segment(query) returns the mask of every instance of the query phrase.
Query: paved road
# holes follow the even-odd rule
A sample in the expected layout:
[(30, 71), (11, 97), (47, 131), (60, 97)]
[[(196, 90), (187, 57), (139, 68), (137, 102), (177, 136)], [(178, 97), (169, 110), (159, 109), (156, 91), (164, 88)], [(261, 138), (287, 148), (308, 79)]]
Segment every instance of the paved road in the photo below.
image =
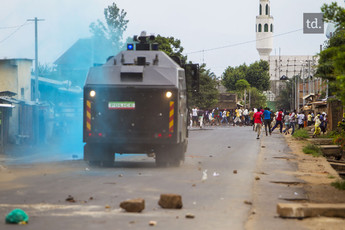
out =
[[(0, 212), (0, 216), (4, 216), (11, 210), (15, 208), (22, 208), (30, 215), (30, 222), (24, 229), (84, 229), (144, 229), (153, 228), (148, 225), (149, 221), (157, 221), (157, 229), (244, 229), (245, 223), (250, 214), (251, 205), (243, 204), (245, 200), (252, 201), (253, 186), (257, 160), (260, 150), (260, 140), (256, 140), (256, 136), (250, 127), (214, 127), (203, 129), (191, 129), (185, 164), (178, 168), (156, 168), (153, 159), (140, 155), (129, 155), (118, 157), (114, 168), (92, 168), (81, 160), (70, 160), (58, 161), (55, 154), (52, 162), (29, 162), (30, 157), (11, 159), (7, 160), (7, 164), (0, 161)], [(161, 209), (157, 203), (161, 193), (181, 193), (184, 207), (180, 210), (169, 210)], [(144, 198), (146, 202), (146, 209), (140, 214), (126, 213), (119, 208), (119, 202), (133, 198)], [(64, 200), (70, 195), (74, 197), (77, 203), (69, 203)], [(13, 229), (13, 227), (0, 222), (0, 229)], [(195, 219), (185, 219), (187, 213), (195, 214)], [(207, 180), (201, 181), (204, 170), (207, 170)], [(31, 159), (39, 159), (40, 154), (34, 154)], [(69, 160), (71, 156), (61, 155)], [(237, 169), (237, 174), (232, 173)]]

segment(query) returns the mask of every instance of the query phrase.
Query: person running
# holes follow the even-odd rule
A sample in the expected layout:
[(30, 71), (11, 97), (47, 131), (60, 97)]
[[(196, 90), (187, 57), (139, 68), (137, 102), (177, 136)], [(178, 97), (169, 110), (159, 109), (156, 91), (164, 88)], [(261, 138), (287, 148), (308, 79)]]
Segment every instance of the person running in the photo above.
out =
[(320, 114), (318, 114), (315, 118), (314, 120), (315, 124), (315, 130), (312, 137), (314, 138), (318, 136), (316, 135), (320, 135), (321, 131), (320, 126), (321, 123), (320, 118)]
[(257, 139), (261, 139), (260, 138), (262, 123), (262, 118), (263, 114), (259, 109), (258, 112), (255, 113), (253, 117), (254, 117), (254, 122), (255, 130), (257, 133)]
[(282, 133), (283, 126), (282, 122), (283, 116), (284, 115), (282, 109), (280, 109), (277, 115), (276, 119), (276, 123), (274, 127), (272, 128), (271, 132), (273, 132), (275, 128), (279, 125), (280, 125), (280, 133)]
[(284, 128), (283, 133), (285, 133), (285, 135), (290, 134), (289, 129), (290, 131), (291, 126), (290, 122), (291, 120), (290, 113), (289, 115), (287, 111), (285, 115), (284, 114), (284, 118), (285, 130)]
[(267, 107), (267, 109), (266, 107), (263, 113), (264, 120), (265, 130), (266, 136), (268, 136), (267, 127), (270, 135), (271, 135), (271, 113), (270, 108)]
[(250, 122), (250, 123), (253, 128), (253, 132), (254, 130), (254, 117), (253, 119), (254, 113), (254, 109), (253, 109), (249, 112)]
[(294, 111), (290, 114), (290, 126), (292, 129), (291, 135), (293, 135), (295, 131), (296, 123), (296, 118), (297, 118), (296, 114), (296, 110), (292, 110)]

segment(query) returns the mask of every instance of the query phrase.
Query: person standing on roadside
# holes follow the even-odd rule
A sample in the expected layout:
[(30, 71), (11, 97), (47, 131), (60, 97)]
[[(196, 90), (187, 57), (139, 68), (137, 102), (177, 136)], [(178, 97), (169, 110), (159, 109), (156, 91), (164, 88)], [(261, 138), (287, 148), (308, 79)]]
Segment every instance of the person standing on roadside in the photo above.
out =
[(192, 126), (197, 125), (198, 121), (198, 111), (197, 107), (194, 107), (192, 110)]
[(301, 111), (297, 116), (298, 124), (299, 128), (298, 126), (299, 129), (304, 128), (304, 124), (305, 116)]
[(272, 128), (271, 132), (273, 132), (275, 128), (279, 125), (280, 125), (280, 133), (282, 133), (283, 126), (282, 122), (283, 116), (284, 115), (282, 109), (280, 109), (277, 115), (276, 119), (276, 123), (274, 127)]
[(260, 139), (261, 130), (262, 126), (262, 118), (263, 114), (259, 109), (258, 112), (255, 113), (253, 117), (254, 117), (254, 122), (255, 130), (257, 133), (257, 139)]
[(263, 114), (265, 129), (266, 136), (268, 136), (267, 127), (268, 127), (269, 134), (271, 135), (271, 113), (270, 108), (266, 107), (263, 113)]

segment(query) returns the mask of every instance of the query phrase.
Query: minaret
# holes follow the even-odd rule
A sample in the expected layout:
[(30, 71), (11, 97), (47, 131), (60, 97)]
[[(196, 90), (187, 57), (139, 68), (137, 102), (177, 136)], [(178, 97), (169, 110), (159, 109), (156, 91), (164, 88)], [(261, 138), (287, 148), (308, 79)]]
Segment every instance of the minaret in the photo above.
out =
[(262, 60), (268, 60), (268, 59), (273, 47), (273, 34), (274, 28), (273, 24), (274, 20), (272, 16), (270, 14), (270, 1), (268, 0), (260, 0), (259, 9), (259, 16), (256, 17), (256, 47)]

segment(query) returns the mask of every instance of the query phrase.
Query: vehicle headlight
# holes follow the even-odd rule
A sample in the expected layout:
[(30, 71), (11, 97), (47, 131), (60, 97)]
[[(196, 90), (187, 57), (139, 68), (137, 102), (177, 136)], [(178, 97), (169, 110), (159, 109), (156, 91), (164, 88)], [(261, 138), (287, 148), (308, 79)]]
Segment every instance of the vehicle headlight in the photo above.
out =
[(96, 92), (93, 90), (91, 90), (90, 93), (90, 97), (95, 97), (96, 96)]
[(172, 96), (172, 92), (168, 91), (167, 90), (166, 95), (167, 98), (171, 98)]

